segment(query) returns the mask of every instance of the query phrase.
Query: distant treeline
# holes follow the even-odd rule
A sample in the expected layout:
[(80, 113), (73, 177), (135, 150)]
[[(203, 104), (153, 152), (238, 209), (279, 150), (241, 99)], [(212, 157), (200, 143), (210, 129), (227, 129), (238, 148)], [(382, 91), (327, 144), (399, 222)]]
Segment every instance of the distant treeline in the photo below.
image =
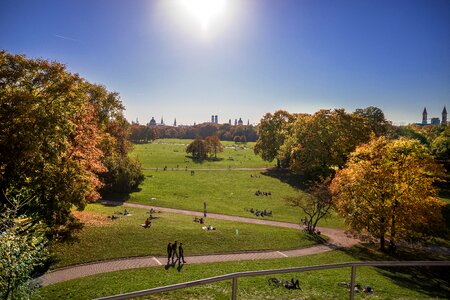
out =
[(168, 126), (149, 126), (147, 125), (131, 124), (131, 133), (130, 138), (133, 143), (145, 143), (160, 138), (168, 138), (191, 139), (199, 138), (204, 139), (209, 136), (218, 136), (220, 140), (240, 142), (255, 142), (258, 138), (257, 128), (251, 125), (246, 125), (234, 126), (227, 124), (201, 124), (193, 126), (180, 126), (176, 127)]

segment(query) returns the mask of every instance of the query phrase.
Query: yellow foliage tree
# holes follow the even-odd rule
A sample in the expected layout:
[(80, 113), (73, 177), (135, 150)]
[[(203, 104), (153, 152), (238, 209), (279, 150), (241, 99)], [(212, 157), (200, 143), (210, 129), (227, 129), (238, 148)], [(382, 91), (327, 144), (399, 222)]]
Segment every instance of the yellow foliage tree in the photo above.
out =
[(380, 249), (385, 251), (385, 240), (388, 236), (393, 245), (397, 239), (429, 231), (442, 225), (443, 220), (441, 211), (443, 204), (437, 197), (437, 190), (433, 185), (443, 174), (443, 168), (435, 162), (427, 149), (417, 141), (403, 138), (396, 140), (389, 140), (383, 136), (358, 147), (351, 155), (345, 168), (338, 171), (331, 185), (333, 200), (339, 214), (343, 216), (347, 224), (354, 230), (367, 232), (380, 239)]

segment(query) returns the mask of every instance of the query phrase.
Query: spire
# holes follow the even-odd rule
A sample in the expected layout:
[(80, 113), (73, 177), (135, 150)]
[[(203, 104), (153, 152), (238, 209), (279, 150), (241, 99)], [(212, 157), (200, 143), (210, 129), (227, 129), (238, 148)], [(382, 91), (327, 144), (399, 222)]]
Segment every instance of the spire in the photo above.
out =
[(175, 117), (173, 125), (175, 128), (177, 126), (177, 122)]
[(423, 116), (422, 120), (422, 124), (425, 125), (427, 124), (427, 113), (426, 106), (423, 111), (422, 118)]
[(161, 123), (159, 124), (164, 125), (163, 118), (162, 116), (161, 119)]
[(442, 120), (441, 124), (444, 125), (448, 124), (447, 123), (447, 113), (445, 105), (444, 108), (442, 112)]

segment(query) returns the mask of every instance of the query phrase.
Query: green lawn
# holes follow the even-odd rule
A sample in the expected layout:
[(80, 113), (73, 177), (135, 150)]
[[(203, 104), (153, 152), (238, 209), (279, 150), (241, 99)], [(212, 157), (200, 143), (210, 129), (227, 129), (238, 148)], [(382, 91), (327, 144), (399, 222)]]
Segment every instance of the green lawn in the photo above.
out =
[[(122, 216), (116, 220), (107, 219), (107, 215), (111, 215), (116, 211), (123, 211), (124, 207), (108, 207), (101, 204), (88, 205), (84, 213), (98, 222), (94, 225), (86, 225), (73, 242), (54, 245), (52, 251), (56, 256), (56, 263), (51, 267), (56, 268), (73, 264), (124, 257), (152, 255), (165, 255), (166, 247), (168, 242), (177, 240), (182, 242), (187, 256), (194, 254), (233, 252), (256, 250), (275, 250), (299, 248), (314, 245), (315, 241), (311, 240), (308, 236), (298, 230), (261, 225), (249, 224), (218, 220), (208, 220), (206, 224), (210, 224), (218, 229), (214, 231), (205, 231), (199, 223), (193, 222), (192, 216), (165, 213), (153, 214), (160, 219), (152, 220), (152, 228), (146, 229), (140, 226), (148, 216), (147, 210), (128, 208), (131, 216)], [(235, 235), (238, 228), (238, 236)]]
[(274, 164), (263, 161), (260, 157), (255, 155), (253, 151), (253, 147), (254, 143), (241, 144), (237, 145), (231, 142), (222, 142), (225, 147), (224, 152), (218, 154), (217, 161), (206, 160), (200, 163), (192, 161), (187, 155), (185, 151), (186, 147), (192, 140), (177, 139), (163, 139), (147, 144), (135, 144), (131, 156), (136, 157), (141, 161), (143, 168), (163, 168), (166, 166), (170, 169), (179, 167), (180, 169), (191, 168), (260, 168), (273, 166)]
[[(327, 264), (359, 260), (355, 256), (338, 251), (326, 253), (304, 257), (253, 261), (230, 262), (190, 265), (185, 265), (179, 271), (175, 268), (154, 267), (100, 274), (69, 281), (41, 288), (34, 299), (89, 299), (121, 293), (129, 292), (220, 275), (234, 272)], [(238, 299), (348, 299), (349, 291), (344, 287), (337, 286), (338, 282), (348, 282), (350, 278), (350, 268), (339, 269), (243, 278), (238, 279)], [(450, 288), (447, 282), (437, 279), (432, 275), (428, 277), (430, 270), (397, 268), (392, 271), (368, 267), (362, 267), (357, 270), (356, 281), (362, 285), (370, 285), (374, 290), (374, 294), (370, 296), (363, 293), (356, 294), (356, 299), (407, 299), (450, 298)], [(227, 281), (194, 288), (185, 289), (157, 295), (144, 299), (230, 299), (231, 291), (231, 281)], [(282, 287), (269, 285), (267, 280), (271, 277), (277, 277), (288, 281), (292, 277), (299, 278), (302, 290), (288, 290)]]
[[(156, 206), (178, 208), (199, 211), (203, 211), (203, 201), (207, 201), (207, 211), (224, 214), (259, 218), (243, 209), (248, 208), (273, 210), (273, 216), (266, 219), (298, 223), (303, 216), (301, 210), (287, 205), (283, 199), (287, 196), (297, 195), (297, 191), (287, 183), (283, 182), (276, 178), (253, 171), (196, 171), (193, 177), (189, 171), (153, 171), (147, 170), (143, 172), (146, 176), (145, 181), (140, 185), (141, 190), (130, 194), (128, 201), (130, 202)], [(343, 221), (334, 214), (330, 218), (322, 220), (318, 225), (322, 226), (343, 228)], [(256, 190), (271, 192), (271, 196), (255, 196)]]

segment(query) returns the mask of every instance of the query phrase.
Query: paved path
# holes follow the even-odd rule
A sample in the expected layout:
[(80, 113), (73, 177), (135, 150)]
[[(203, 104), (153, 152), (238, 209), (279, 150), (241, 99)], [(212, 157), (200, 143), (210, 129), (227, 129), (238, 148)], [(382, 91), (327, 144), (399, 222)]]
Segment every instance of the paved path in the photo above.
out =
[[(358, 240), (346, 236), (342, 230), (320, 227), (319, 230), (324, 234), (330, 238), (327, 244), (298, 249), (282, 251), (266, 251), (246, 252), (225, 254), (203, 255), (187, 256), (186, 260), (188, 264), (192, 264), (231, 261), (270, 259), (276, 258), (295, 257), (321, 253), (329, 251), (341, 247), (349, 247), (358, 243)], [(72, 266), (51, 271), (39, 278), (39, 283), (44, 286), (81, 277), (102, 273), (129, 269), (147, 267), (151, 267), (165, 265), (167, 261), (165, 257), (160, 257), (148, 256), (146, 257), (137, 257), (118, 259)], [(208, 218), (267, 225), (281, 227), (300, 229), (300, 225), (291, 223), (225, 215), (208, 213)], [(121, 205), (129, 207), (148, 209), (153, 208), (160, 211), (174, 213), (196, 216), (203, 216), (203, 212), (198, 212), (178, 209), (159, 207), (138, 204), (109, 201), (104, 200), (100, 202), (109, 205)]]

